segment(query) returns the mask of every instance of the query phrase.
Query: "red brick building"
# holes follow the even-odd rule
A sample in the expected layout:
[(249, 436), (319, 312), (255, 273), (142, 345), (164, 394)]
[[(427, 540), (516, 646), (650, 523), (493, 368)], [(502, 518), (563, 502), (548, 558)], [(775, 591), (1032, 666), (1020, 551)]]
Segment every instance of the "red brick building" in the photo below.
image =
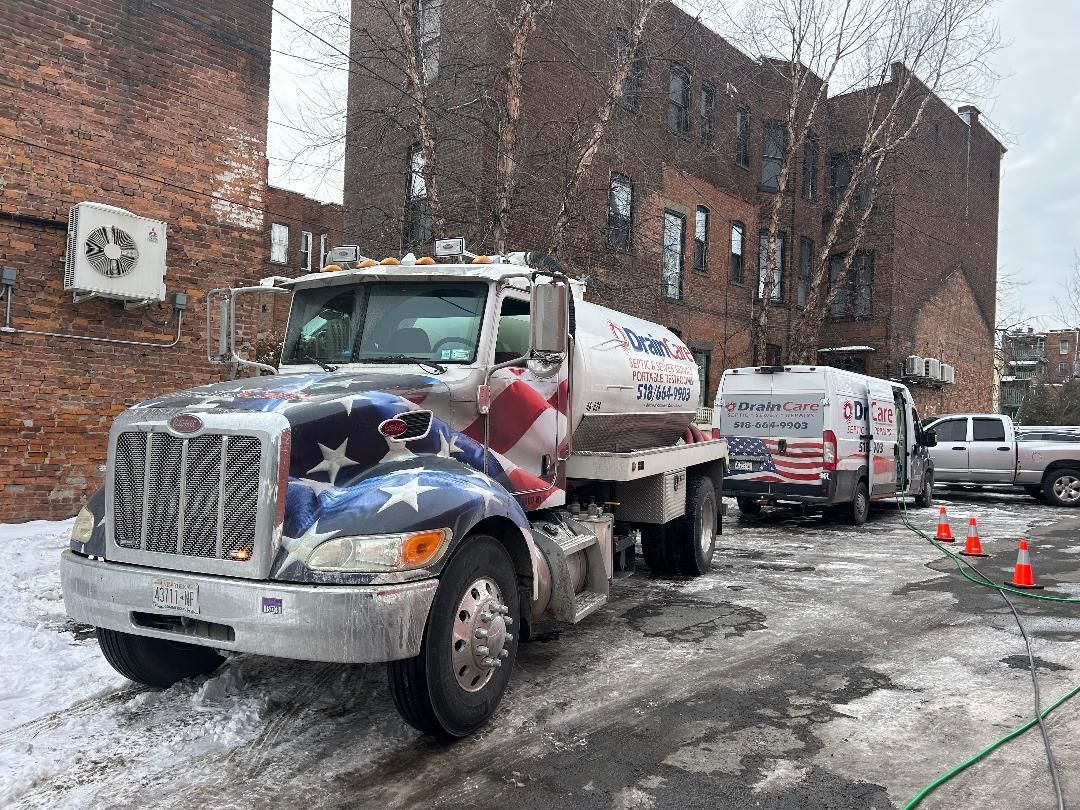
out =
[(329, 249), (341, 244), (344, 213), (341, 205), (322, 202), (290, 190), (269, 186), (266, 191), (266, 215), (264, 223), (266, 246), (263, 276), (278, 275), (291, 277), (317, 271), (324, 265), (323, 258)]
[[(158, 2), (8, 0), (0, 6), (0, 147), (0, 263), (18, 271), (10, 294), (11, 320), (0, 339), (0, 522), (74, 515), (89, 491), (101, 484), (109, 423), (126, 406), (155, 393), (221, 378), (206, 361), (204, 296), (209, 288), (253, 281), (265, 273), (266, 140), (271, 7), (260, 0), (240, 0), (224, 5), (162, 0)], [(128, 310), (121, 302), (98, 298), (76, 303), (63, 286), (68, 209), (82, 200), (108, 204), (166, 223), (166, 301)], [(176, 292), (188, 296), (178, 342), (172, 346), (178, 319), (170, 304)], [(31, 334), (49, 332), (76, 337)]]
[[(775, 196), (777, 126), (788, 110), (782, 65), (752, 59), (672, 4), (662, 4), (651, 18), (620, 104), (579, 197), (560, 259), (588, 283), (592, 299), (677, 328), (697, 354), (711, 399), (723, 368), (783, 358), (806, 293), (806, 260), (824, 240), (834, 205), (833, 156), (849, 154), (867, 93), (832, 98), (811, 124), (811, 145), (798, 157), (781, 204), (778, 255), (781, 282), (770, 305), (766, 357), (752, 357), (754, 312), (760, 307), (759, 272), (768, 245), (762, 237)], [(820, 338), (821, 348), (859, 349), (827, 352), (818, 359), (888, 377), (901, 374), (905, 357), (919, 353), (956, 367), (956, 384), (913, 382), (923, 412), (991, 408), (1000, 145), (982, 125), (974, 107), (954, 112), (932, 97), (915, 138), (884, 164), (868, 235), (860, 248), (862, 280), (830, 310)], [(379, 255), (429, 248), (431, 236), (463, 235), (476, 252), (490, 250), (496, 227), (491, 202), (498, 150), (498, 75), (509, 50), (504, 25), (476, 26), (477, 16), (493, 12), (468, 1), (440, 4), (424, 30), (435, 46), (424, 57), (434, 66), (427, 91), (437, 138), (434, 170), (446, 233), (433, 234), (423, 218), (427, 189), (417, 179), (415, 114), (403, 100), (392, 67), (375, 60), (372, 42), (393, 42), (391, 22), (380, 7), (354, 0), (352, 56), (364, 68), (351, 73), (345, 192), (346, 237)], [(586, 128), (580, 124), (604, 99), (603, 77), (626, 41), (627, 7), (607, 0), (599, 5), (559, 7), (533, 34), (524, 71), (519, 168), (509, 243), (515, 249), (544, 249), (562, 197), (568, 164)], [(829, 259), (843, 256), (851, 234), (845, 232)], [(895, 66), (886, 94), (903, 67)]]

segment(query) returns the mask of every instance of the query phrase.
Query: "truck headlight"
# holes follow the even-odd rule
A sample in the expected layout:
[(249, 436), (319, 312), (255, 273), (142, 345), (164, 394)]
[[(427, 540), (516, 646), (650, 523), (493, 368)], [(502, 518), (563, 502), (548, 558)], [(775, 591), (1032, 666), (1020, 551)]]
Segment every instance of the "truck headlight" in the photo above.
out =
[(87, 508), (83, 507), (78, 514), (73, 525), (71, 533), (71, 541), (79, 543), (84, 545), (89, 543), (95, 524), (95, 520), (94, 516)]
[(436, 561), (442, 556), (452, 536), (451, 529), (438, 529), (410, 533), (340, 537), (329, 540), (316, 547), (307, 560), (307, 565), (310, 569), (329, 572), (372, 573), (409, 570), (423, 567)]

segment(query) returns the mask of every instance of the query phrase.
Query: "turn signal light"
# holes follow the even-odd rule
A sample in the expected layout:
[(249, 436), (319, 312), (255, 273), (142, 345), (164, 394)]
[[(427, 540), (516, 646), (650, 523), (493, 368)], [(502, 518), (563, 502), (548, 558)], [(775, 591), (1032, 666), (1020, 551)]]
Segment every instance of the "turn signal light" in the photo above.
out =
[(416, 567), (422, 566), (434, 558), (439, 551), (445, 536), (441, 530), (414, 533), (405, 540), (402, 549), (402, 559), (406, 565)]

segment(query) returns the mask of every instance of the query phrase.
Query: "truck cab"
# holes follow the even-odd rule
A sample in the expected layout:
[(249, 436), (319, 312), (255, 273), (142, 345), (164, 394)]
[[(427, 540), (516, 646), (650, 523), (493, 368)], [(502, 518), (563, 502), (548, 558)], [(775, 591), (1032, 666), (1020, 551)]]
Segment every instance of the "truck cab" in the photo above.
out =
[[(96, 627), (102, 652), (115, 669), (137, 682), (161, 687), (220, 666), (223, 652), (245, 652), (308, 660), (387, 664), (392, 695), (404, 720), (423, 731), (446, 737), (464, 737), (489, 719), (507, 687), (519, 642), (540, 621), (579, 623), (607, 601), (616, 569), (632, 570), (633, 550), (640, 544), (654, 572), (699, 576), (712, 565), (727, 444), (691, 432), (699, 382), (690, 350), (665, 328), (584, 300), (585, 288), (548, 257), (533, 254), (367, 259), (357, 253), (316, 273), (270, 287), (214, 291), (208, 302), (208, 359), (230, 367), (232, 380), (152, 398), (119, 415), (110, 431), (106, 483), (79, 515), (61, 565), (65, 602), (70, 616)], [(238, 300), (257, 294), (291, 295), (291, 310), (279, 368), (243, 359), (236, 349)], [(270, 375), (236, 378), (247, 365)]]

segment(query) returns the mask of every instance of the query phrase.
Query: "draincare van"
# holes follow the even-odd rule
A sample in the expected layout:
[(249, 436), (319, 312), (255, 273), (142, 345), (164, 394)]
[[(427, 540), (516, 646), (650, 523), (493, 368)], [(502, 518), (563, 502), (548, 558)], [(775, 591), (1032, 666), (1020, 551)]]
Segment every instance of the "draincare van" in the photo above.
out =
[(870, 500), (897, 496), (902, 488), (915, 497), (916, 506), (925, 507), (932, 503), (933, 469), (926, 447), (935, 443), (935, 436), (924, 434), (908, 388), (900, 384), (827, 366), (769, 366), (725, 370), (714, 409), (713, 435), (727, 438), (730, 456), (724, 485), (727, 493), (735, 495), (742, 513), (757, 514), (763, 504), (785, 502), (818, 505), (858, 526), (867, 520)]

